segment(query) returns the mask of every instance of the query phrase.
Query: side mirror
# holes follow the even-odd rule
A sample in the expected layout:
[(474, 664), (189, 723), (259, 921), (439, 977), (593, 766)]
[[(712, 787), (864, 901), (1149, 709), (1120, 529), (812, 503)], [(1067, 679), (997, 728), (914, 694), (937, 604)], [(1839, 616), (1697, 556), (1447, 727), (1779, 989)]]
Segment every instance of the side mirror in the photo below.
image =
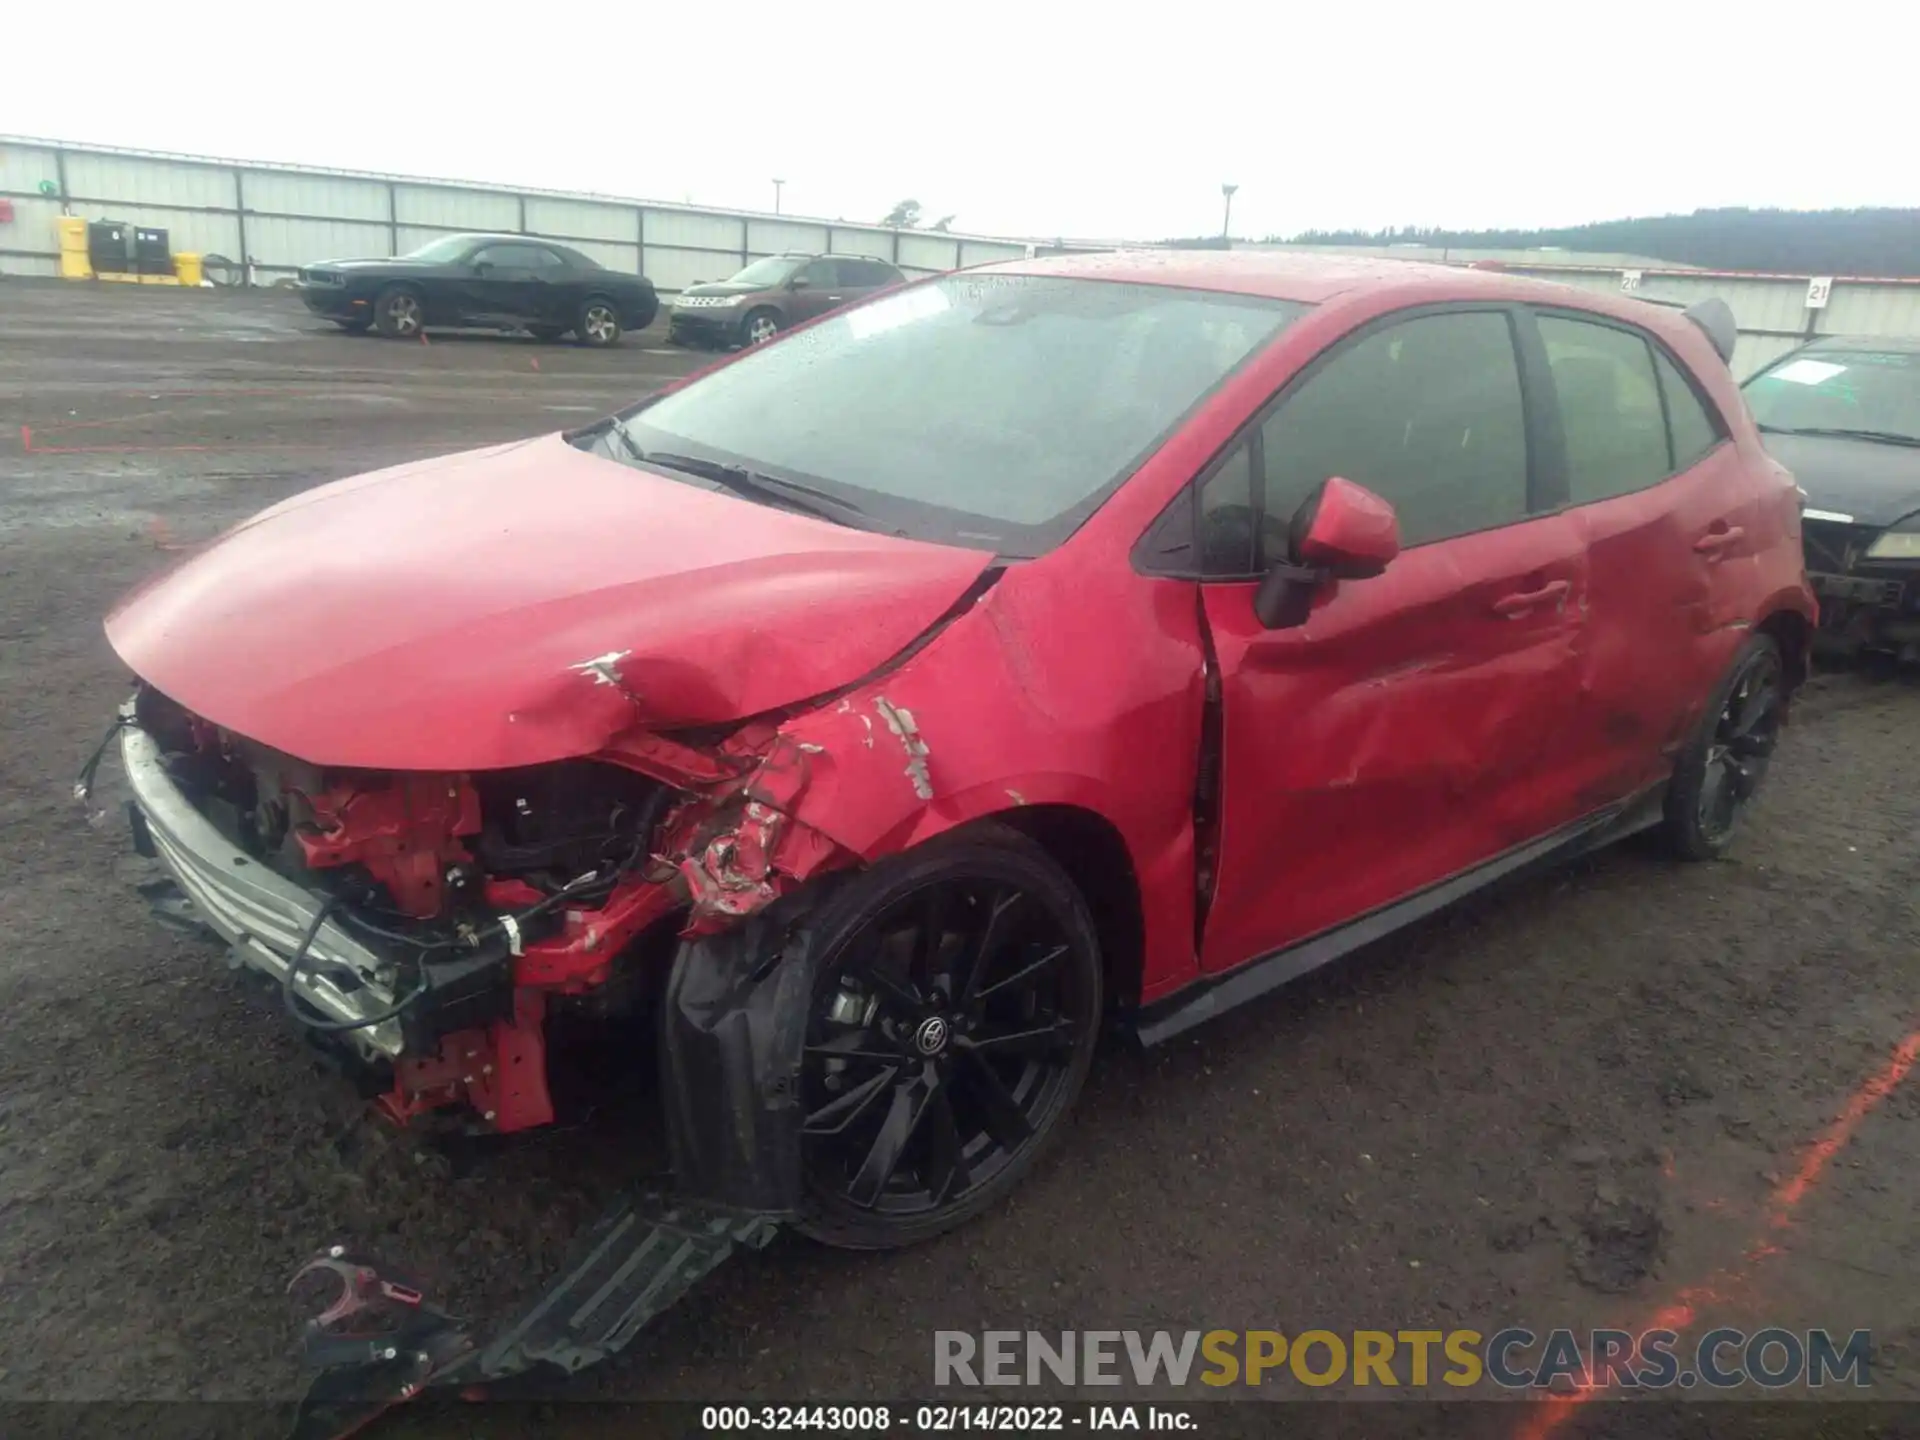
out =
[(790, 290), (797, 290), (809, 288), (811, 282), (802, 276), (796, 276), (789, 281), (787, 287)]
[(492, 272), (494, 268), (493, 262), (479, 261), (472, 264), (472, 271), (477, 276), (484, 276)]
[(1363, 487), (1339, 477), (1329, 477), (1296, 510), (1289, 527), (1289, 560), (1271, 567), (1253, 598), (1256, 617), (1269, 630), (1302, 625), (1310, 612), (1313, 595), (1329, 580), (1359, 580), (1379, 575), (1398, 554), (1398, 521), (1390, 504)]

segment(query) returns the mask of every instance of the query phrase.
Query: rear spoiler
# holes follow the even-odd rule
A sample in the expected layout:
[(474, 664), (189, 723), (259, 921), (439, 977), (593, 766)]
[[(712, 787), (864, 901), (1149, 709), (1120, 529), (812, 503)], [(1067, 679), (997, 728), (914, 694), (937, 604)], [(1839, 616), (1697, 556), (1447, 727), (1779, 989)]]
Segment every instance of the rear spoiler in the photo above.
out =
[(1738, 335), (1737, 323), (1729, 304), (1718, 297), (1710, 297), (1684, 309), (1684, 315), (1704, 333), (1723, 362), (1730, 365)]

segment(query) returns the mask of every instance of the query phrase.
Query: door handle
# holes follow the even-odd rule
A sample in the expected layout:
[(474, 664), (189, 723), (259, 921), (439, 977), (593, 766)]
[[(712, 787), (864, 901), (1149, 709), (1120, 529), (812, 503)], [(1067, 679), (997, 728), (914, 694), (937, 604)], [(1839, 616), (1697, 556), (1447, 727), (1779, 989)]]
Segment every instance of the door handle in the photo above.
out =
[(1494, 602), (1492, 608), (1495, 614), (1512, 619), (1545, 604), (1564, 601), (1571, 590), (1571, 581), (1560, 579), (1551, 582), (1535, 590), (1510, 594)]
[(1697, 552), (1704, 555), (1713, 556), (1744, 538), (1744, 527), (1732, 526), (1714, 530), (1696, 540), (1692, 548)]

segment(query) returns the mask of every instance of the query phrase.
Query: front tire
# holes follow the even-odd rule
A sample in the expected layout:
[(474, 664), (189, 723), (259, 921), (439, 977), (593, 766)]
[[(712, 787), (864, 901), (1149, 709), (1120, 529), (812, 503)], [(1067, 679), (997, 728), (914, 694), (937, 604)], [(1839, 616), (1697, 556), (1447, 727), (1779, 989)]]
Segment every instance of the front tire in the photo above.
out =
[(1051, 857), (1017, 831), (984, 824), (880, 863), (835, 890), (819, 914), (820, 961), (802, 1073), (804, 1195), (798, 1227), (824, 1244), (853, 1249), (891, 1249), (925, 1240), (961, 1225), (1010, 1194), (1054, 1140), (1085, 1082), (1098, 1035), (1103, 1003), (1102, 963), (1093, 922), (1078, 890)]
[(396, 285), (384, 289), (375, 300), (374, 326), (383, 337), (398, 339), (415, 339), (425, 331), (424, 306), (418, 293), (409, 287)]
[(358, 335), (366, 333), (371, 327), (373, 322), (367, 319), (337, 319), (333, 322), (348, 334)]
[(1769, 635), (1756, 633), (1747, 640), (1709, 703), (1704, 723), (1677, 762), (1666, 799), (1664, 830), (1671, 849), (1682, 859), (1701, 861), (1716, 858), (1726, 850), (1749, 803), (1764, 778), (1783, 723), (1787, 694), (1781, 649)]
[(771, 309), (761, 308), (751, 312), (743, 319), (741, 332), (743, 345), (750, 347), (768, 343), (777, 337), (782, 327), (779, 315)]
[(607, 348), (619, 343), (622, 332), (619, 316), (612, 303), (603, 298), (595, 297), (587, 300), (582, 308), (575, 332), (583, 344), (595, 348)]
[(566, 333), (565, 328), (560, 326), (547, 325), (532, 325), (527, 327), (530, 334), (538, 341), (545, 343), (553, 343), (562, 338)]

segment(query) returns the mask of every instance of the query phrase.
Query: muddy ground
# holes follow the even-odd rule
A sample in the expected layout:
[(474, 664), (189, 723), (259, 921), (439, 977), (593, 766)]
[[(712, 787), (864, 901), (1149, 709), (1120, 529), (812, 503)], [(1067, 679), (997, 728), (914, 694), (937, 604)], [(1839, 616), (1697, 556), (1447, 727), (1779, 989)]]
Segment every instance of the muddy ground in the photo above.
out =
[[(1919, 1024), (1920, 685), (1834, 674), (1804, 696), (1750, 829), (1728, 861), (1680, 868), (1632, 846), (1489, 895), (1152, 1054), (1108, 1046), (1062, 1147), (1011, 1203), (948, 1238), (896, 1256), (835, 1255), (795, 1239), (727, 1269), (618, 1361), (574, 1381), (571, 1396), (754, 1401), (929, 1396), (934, 1329), (1366, 1329), (1636, 1326), (1678, 1302), (1706, 1325), (1871, 1328), (1875, 1398), (1920, 1399), (1919, 1075), (1870, 1108), (1777, 1228), (1768, 1223), (1813, 1142)], [(690, 367), (652, 334), (607, 354), (491, 336), (401, 344), (348, 337), (306, 318), (289, 296), (92, 288), (0, 280), (0, 1201), (0, 1399), (284, 1398), (297, 1386), (283, 1282), (313, 1246), (345, 1237), (405, 1258), (463, 1307), (496, 1312), (527, 1292), (608, 1194), (659, 1163), (642, 1096), (607, 1107), (579, 1127), (421, 1165), (367, 1124), (353, 1100), (206, 947), (157, 929), (136, 897), (111, 763), (92, 826), (70, 798), (75, 773), (129, 687), (98, 623), (115, 596), (188, 544), (304, 486), (375, 465), (575, 424)]]

